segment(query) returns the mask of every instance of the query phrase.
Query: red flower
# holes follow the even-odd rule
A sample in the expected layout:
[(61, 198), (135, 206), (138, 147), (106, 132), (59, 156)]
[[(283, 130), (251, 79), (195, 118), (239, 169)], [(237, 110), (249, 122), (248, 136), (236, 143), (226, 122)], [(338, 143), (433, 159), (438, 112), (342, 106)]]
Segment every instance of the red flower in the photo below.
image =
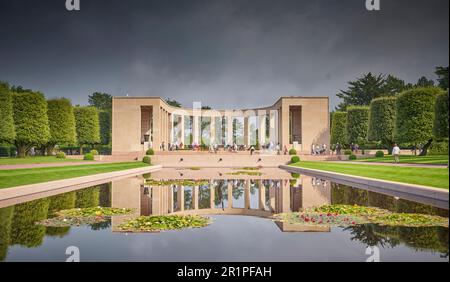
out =
[(355, 225), (357, 223), (354, 221), (352, 221), (352, 225)]
[(331, 213), (327, 213), (328, 218), (329, 217), (333, 215)]
[(304, 218), (305, 222), (309, 222), (309, 218), (307, 217)]

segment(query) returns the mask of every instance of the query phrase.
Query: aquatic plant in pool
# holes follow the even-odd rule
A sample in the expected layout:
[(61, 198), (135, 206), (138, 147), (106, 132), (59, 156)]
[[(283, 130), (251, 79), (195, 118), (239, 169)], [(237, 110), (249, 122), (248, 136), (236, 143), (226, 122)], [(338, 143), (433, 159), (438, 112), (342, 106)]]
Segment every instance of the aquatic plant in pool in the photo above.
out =
[(55, 213), (56, 217), (50, 218), (37, 222), (38, 224), (50, 227), (63, 227), (77, 225), (75, 226), (84, 225), (89, 225), (104, 222), (110, 219), (111, 216), (118, 215), (123, 215), (131, 213), (134, 210), (126, 208), (95, 207), (88, 208), (77, 208), (66, 210), (59, 211)]
[(188, 228), (199, 228), (207, 226), (211, 222), (209, 218), (200, 216), (192, 215), (163, 215), (161, 216), (141, 216), (131, 220), (130, 220), (118, 226), (122, 231), (133, 232), (157, 232), (167, 230), (172, 230)]
[(351, 226), (363, 224), (377, 224), (383, 226), (425, 227), (430, 227), (439, 226), (448, 228), (448, 218), (433, 215), (410, 213), (398, 213), (374, 207), (365, 207), (354, 205), (325, 205), (325, 206), (310, 208), (294, 213), (285, 213), (274, 215), (274, 219), (280, 221), (292, 224), (307, 225), (344, 226)]

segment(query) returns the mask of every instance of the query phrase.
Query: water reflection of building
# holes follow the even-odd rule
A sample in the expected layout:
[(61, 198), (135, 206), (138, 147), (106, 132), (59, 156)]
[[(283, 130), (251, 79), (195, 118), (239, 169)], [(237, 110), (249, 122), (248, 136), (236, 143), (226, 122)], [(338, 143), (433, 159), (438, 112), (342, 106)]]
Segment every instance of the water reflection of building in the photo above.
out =
[[(136, 177), (112, 181), (112, 207), (132, 208), (136, 211), (132, 215), (124, 216), (115, 216), (112, 223), (113, 229), (125, 219), (142, 215), (186, 214), (209, 215), (243, 215), (263, 217), (269, 217), (273, 214), (299, 211), (302, 208), (331, 204), (331, 194), (329, 182), (324, 185), (312, 185), (316, 183), (308, 176), (303, 176), (298, 179), (217, 179), (195, 186), (170, 185), (162, 186), (150, 186), (145, 184), (145, 179), (141, 177)], [(279, 224), (280, 229), (284, 231), (295, 231), (295, 226), (288, 226), (284, 224)], [(310, 231), (320, 231), (315, 229)]]

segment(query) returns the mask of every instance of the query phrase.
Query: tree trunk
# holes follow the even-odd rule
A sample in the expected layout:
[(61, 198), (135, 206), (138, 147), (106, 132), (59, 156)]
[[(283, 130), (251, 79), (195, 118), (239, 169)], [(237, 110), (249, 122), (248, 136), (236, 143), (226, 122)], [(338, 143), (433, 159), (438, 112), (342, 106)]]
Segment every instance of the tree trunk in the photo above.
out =
[(83, 145), (80, 145), (80, 155), (83, 155)]
[(18, 158), (22, 158), (26, 157), (27, 149), (27, 147), (23, 145), (16, 145), (17, 151), (17, 156)]
[(52, 156), (54, 150), (54, 146), (52, 145), (50, 145), (45, 148), (46, 152), (47, 157), (48, 156)]
[(431, 145), (433, 140), (434, 139), (430, 139), (427, 143), (427, 144), (424, 145), (422, 151), (419, 155), (420, 156), (425, 156), (427, 155), (427, 151)]

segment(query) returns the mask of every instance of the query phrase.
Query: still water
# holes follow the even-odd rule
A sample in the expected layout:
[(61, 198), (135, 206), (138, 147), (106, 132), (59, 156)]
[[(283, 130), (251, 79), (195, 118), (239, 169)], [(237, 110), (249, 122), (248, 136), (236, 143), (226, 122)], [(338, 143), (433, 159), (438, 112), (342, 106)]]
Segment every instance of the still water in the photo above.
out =
[[(222, 171), (197, 172), (186, 170), (166, 169), (155, 173), (116, 180), (106, 184), (25, 202), (0, 208), (0, 261), (66, 261), (66, 248), (73, 245), (79, 248), (81, 261), (365, 261), (368, 257), (365, 250), (370, 246), (377, 246), (380, 250), (380, 261), (448, 261), (449, 228), (437, 227), (417, 228), (380, 226), (372, 224), (360, 225), (343, 228), (329, 228), (323, 227), (304, 231), (295, 226), (274, 222), (269, 217), (275, 213), (297, 211), (302, 208), (333, 204), (353, 204), (378, 207), (398, 212), (424, 213), (448, 217), (448, 210), (414, 202), (387, 195), (347, 186), (306, 175), (294, 178), (289, 173), (279, 170), (271, 171), (260, 176), (233, 176)], [(151, 233), (122, 233), (117, 227), (126, 219), (141, 215), (171, 214), (196, 214), (209, 215), (214, 222), (205, 228)], [(52, 217), (56, 211), (77, 207), (82, 208), (96, 206), (133, 208), (135, 212), (131, 215), (113, 217), (109, 222), (87, 226), (78, 226), (59, 228), (36, 225), (36, 221)], [(162, 179), (195, 179), (200, 175), (208, 175), (209, 183), (197, 186), (147, 186), (145, 178)]]

